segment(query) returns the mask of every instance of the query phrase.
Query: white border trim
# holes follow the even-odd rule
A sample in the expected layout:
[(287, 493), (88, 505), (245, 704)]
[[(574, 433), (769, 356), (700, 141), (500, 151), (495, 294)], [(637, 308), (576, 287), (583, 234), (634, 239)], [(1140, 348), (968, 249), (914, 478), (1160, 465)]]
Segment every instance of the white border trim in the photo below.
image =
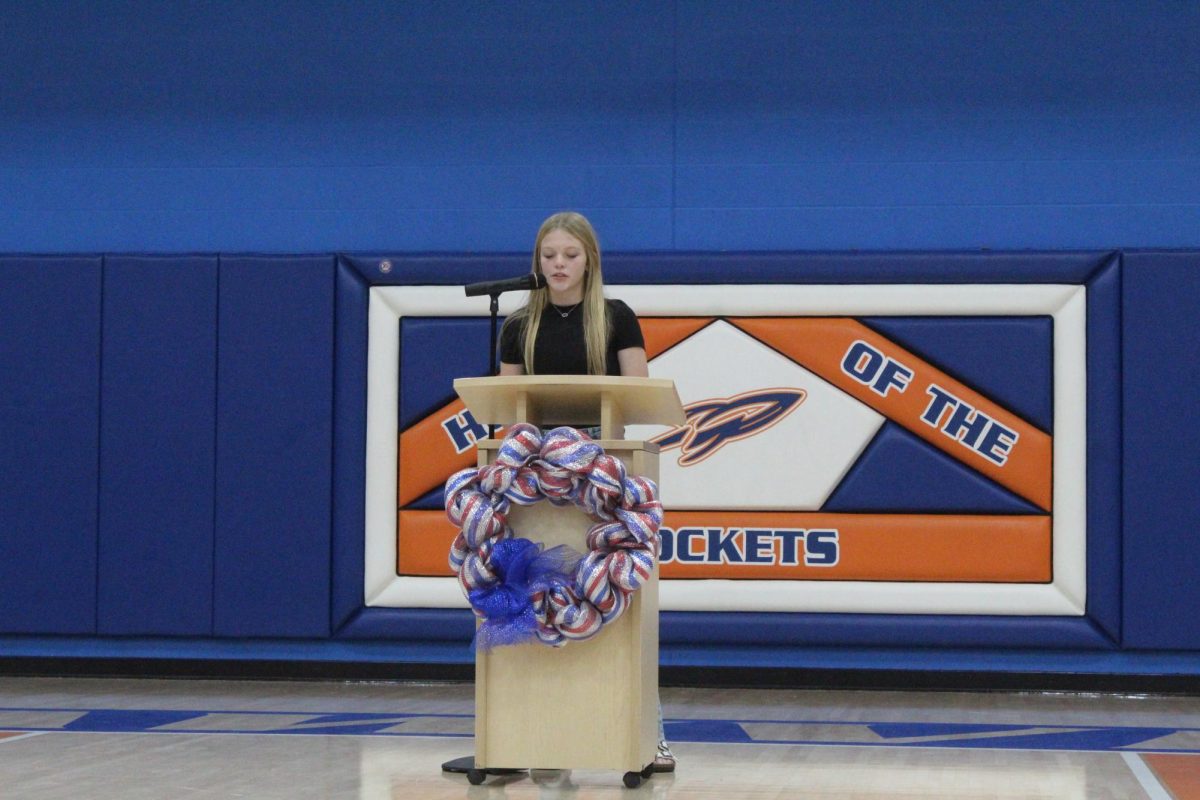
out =
[[(978, 284), (782, 285), (636, 285), (607, 287), (610, 296), (622, 298), (644, 316), (856, 316), (955, 315), (1052, 316), (1054, 337), (1053, 580), (1052, 584), (926, 583), (831, 581), (664, 581), (660, 586), (660, 607), (664, 610), (713, 611), (787, 611), (920, 614), (1084, 615), (1086, 592), (1086, 290), (1084, 286), (1055, 284)], [(465, 600), (454, 578), (396, 577), (396, 547), (399, 319), (404, 316), (478, 316), (486, 309), (462, 296), (461, 287), (371, 287), (369, 295), (365, 562), (364, 599), (367, 606), (465, 608)], [(510, 313), (524, 302), (523, 293), (501, 297), (501, 314)]]

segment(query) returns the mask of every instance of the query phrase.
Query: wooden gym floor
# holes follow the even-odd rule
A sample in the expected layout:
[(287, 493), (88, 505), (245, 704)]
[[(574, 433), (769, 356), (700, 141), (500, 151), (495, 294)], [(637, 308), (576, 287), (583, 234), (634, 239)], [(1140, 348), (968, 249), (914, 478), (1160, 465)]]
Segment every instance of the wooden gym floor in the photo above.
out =
[(668, 736), (680, 760), (675, 775), (658, 775), (636, 790), (623, 789), (620, 773), (596, 771), (534, 771), (470, 786), (464, 776), (441, 773), (441, 762), (472, 753), (473, 689), (467, 684), (0, 678), (0, 797), (4, 800), (126, 800), (192, 798), (419, 800), (430, 798), (722, 798), (1111, 798), (1115, 800), (1200, 798), (1200, 697), (1081, 694), (668, 689), (662, 691)]

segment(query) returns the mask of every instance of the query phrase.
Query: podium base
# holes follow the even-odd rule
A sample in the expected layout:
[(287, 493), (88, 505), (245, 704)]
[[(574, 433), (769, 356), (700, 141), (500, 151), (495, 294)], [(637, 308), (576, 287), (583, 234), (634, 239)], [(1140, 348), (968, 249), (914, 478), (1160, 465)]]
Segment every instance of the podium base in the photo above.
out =
[[(475, 763), (474, 756), (466, 756), (453, 759), (443, 763), (442, 768), (443, 772), (459, 774), (465, 774), (475, 769)], [(516, 768), (489, 768), (484, 771), (490, 775), (505, 775), (524, 773), (527, 770)]]

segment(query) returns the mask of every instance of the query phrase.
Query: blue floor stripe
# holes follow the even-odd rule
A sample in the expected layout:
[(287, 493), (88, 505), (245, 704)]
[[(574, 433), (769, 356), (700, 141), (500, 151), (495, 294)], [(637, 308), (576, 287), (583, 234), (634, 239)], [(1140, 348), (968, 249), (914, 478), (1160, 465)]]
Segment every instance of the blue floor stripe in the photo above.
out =
[[(1200, 753), (1200, 746), (1137, 748), (1141, 744), (1176, 734), (1187, 734), (1186, 741), (1200, 741), (1200, 728), (1023, 724), (967, 724), (924, 722), (833, 722), (826, 720), (786, 720), (668, 719), (665, 724), (667, 739), (673, 742), (736, 744), (775, 744), (829, 746), (974, 748), (993, 749)], [(151, 733), (360, 736), (470, 738), (471, 733), (421, 729), (421, 719), (462, 720), (468, 730), (473, 714), (401, 713), (329, 713), (297, 711), (197, 710), (156, 710), (0, 707), (0, 731), (30, 732)], [(12, 713), (27, 715), (47, 714), (46, 724), (4, 725), (4, 715)], [(755, 726), (773, 726), (774, 732), (796, 725), (797, 737), (767, 738), (753, 736)], [(808, 726), (821, 726), (825, 733), (820, 740), (804, 739), (802, 729)], [(238, 727), (234, 717), (255, 717), (260, 724)], [(262, 718), (279, 717), (279, 727), (263, 729)], [(229, 726), (214, 723), (213, 718), (230, 714)], [(80, 714), (72, 720), (54, 720), (53, 715)], [(204, 719), (204, 725), (189, 729), (187, 721)], [(846, 736), (829, 736), (841, 728)]]

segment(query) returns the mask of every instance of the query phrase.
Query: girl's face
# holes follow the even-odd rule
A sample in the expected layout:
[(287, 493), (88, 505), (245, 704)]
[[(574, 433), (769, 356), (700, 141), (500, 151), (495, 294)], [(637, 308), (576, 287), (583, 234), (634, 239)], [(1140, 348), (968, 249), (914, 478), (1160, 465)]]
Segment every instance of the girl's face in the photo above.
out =
[(541, 270), (546, 278), (551, 302), (557, 305), (568, 305), (581, 302), (583, 298), (584, 277), (588, 266), (586, 252), (582, 243), (576, 238), (562, 229), (555, 229), (546, 234), (540, 245), (539, 262)]

